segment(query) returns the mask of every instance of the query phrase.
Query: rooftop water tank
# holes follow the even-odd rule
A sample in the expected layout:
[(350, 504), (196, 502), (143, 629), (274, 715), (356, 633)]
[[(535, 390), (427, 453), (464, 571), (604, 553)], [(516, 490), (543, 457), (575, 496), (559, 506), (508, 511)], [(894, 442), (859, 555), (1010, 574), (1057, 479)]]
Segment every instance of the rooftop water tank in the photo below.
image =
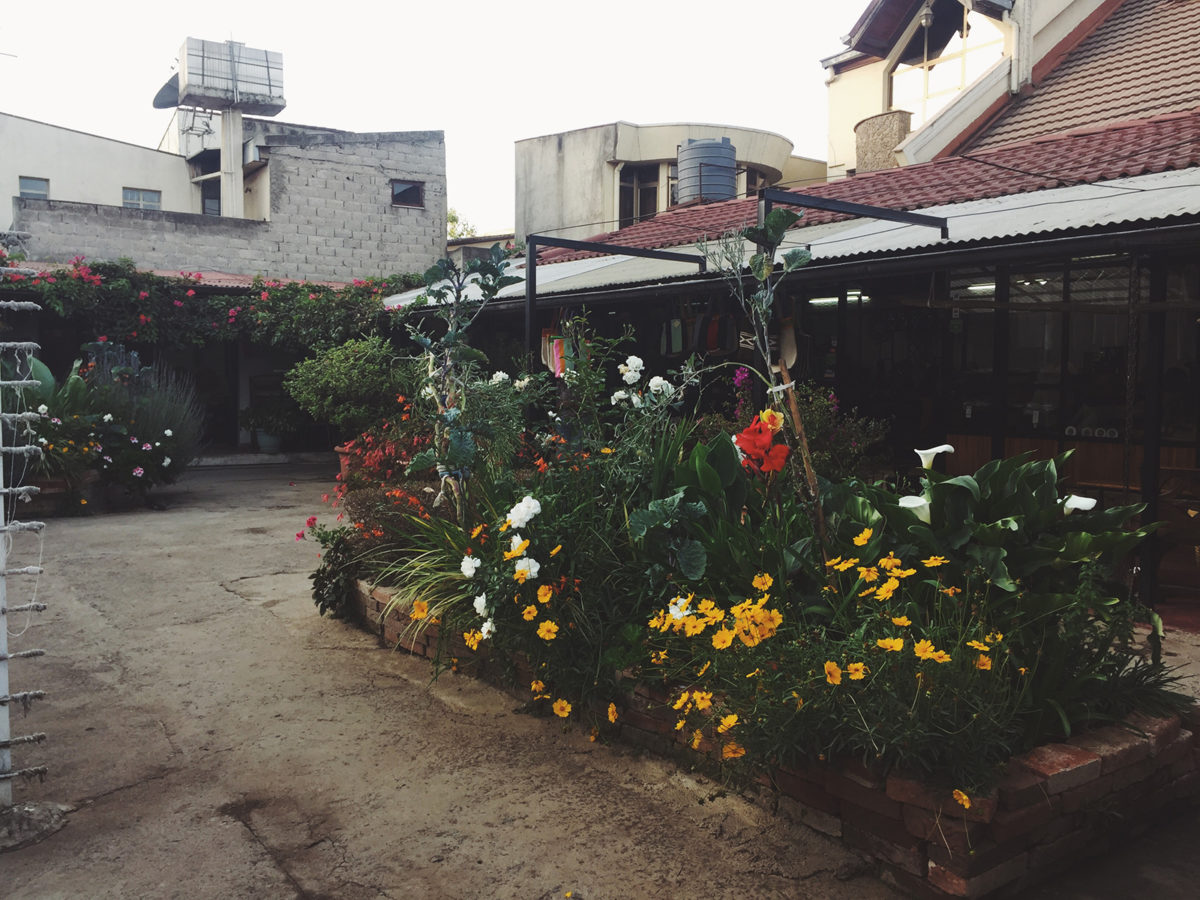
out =
[(737, 177), (736, 150), (727, 136), (719, 139), (689, 139), (678, 149), (678, 170), (677, 203), (684, 203), (696, 200), (715, 201), (735, 198)]

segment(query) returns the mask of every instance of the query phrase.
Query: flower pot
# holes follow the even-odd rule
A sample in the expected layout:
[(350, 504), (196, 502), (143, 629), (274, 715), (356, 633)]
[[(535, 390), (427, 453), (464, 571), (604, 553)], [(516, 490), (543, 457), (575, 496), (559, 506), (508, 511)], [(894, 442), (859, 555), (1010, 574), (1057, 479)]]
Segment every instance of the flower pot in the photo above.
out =
[(282, 440), (281, 436), (259, 431), (257, 434), (257, 442), (260, 452), (272, 454), (280, 453), (282, 445)]

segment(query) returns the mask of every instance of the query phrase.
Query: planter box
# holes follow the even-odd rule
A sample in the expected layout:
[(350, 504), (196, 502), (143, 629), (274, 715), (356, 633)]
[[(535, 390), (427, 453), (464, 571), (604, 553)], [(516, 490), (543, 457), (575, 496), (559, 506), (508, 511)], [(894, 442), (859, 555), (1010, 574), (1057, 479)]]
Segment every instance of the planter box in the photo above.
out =
[[(778, 812), (834, 837), (877, 862), (884, 880), (915, 896), (975, 898), (999, 894), (1015, 895), (1048, 876), (1143, 831), (1173, 808), (1193, 805), (1200, 794), (1200, 741), (1200, 714), (1189, 714), (1186, 720), (1135, 715), (1122, 727), (1110, 726), (1083, 733), (1066, 742), (1041, 746), (1010, 761), (1006, 774), (989, 795), (973, 798), (969, 809), (962, 808), (946, 789), (935, 788), (902, 773), (877, 771), (855, 761), (830, 761), (774, 770), (760, 780), (760, 800)], [(673, 696), (662, 687), (639, 686), (620, 718), (620, 739), (672, 755), (705, 756), (715, 748), (687, 749), (674, 727)], [(430, 625), (418, 636), (400, 637), (409, 622), (405, 609), (382, 616), (391, 594), (360, 581), (355, 615), (386, 643), (430, 659), (437, 653), (437, 626)], [(486, 658), (459, 645), (452, 652), (461, 659), (476, 659), (486, 667)]]

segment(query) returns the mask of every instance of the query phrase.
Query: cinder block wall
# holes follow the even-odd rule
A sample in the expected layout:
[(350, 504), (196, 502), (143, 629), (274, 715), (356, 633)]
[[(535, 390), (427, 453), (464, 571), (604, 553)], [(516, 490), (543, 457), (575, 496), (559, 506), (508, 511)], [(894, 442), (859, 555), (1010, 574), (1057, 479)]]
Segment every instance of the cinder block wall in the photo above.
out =
[[(446, 189), (444, 137), (441, 131), (399, 133), (271, 136), (267, 148), (271, 195), (271, 219), (265, 222), (53, 200), (14, 199), (14, 230), (30, 232), (29, 251), (32, 260), (63, 263), (78, 254), (94, 260), (129, 258), (142, 268), (188, 271), (217, 271), (266, 277), (345, 281), (400, 272), (423, 272), (446, 252)], [(391, 179), (424, 181), (424, 209), (391, 206)]]

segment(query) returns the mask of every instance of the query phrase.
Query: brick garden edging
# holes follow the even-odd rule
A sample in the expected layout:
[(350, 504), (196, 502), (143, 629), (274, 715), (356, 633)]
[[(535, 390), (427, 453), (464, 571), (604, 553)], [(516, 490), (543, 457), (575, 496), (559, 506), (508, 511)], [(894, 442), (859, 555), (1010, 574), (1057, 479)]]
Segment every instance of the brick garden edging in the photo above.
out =
[[(962, 809), (947, 792), (894, 772), (876, 771), (855, 761), (834, 761), (779, 768), (759, 780), (765, 789), (757, 799), (790, 818), (836, 838), (878, 863), (884, 880), (915, 896), (972, 898), (1015, 893), (1084, 858), (1143, 831), (1178, 808), (1195, 803), (1200, 790), (1200, 711), (1197, 707), (1182, 719), (1132, 715), (1124, 727), (1110, 726), (1083, 733), (1065, 742), (1044, 745), (1011, 760), (1006, 775), (988, 795), (973, 798), (970, 809)], [(662, 688), (644, 685), (635, 691), (619, 719), (619, 739), (665, 755), (701, 757), (711, 746), (689, 751), (676, 731), (672, 695)], [(402, 609), (383, 617), (391, 592), (360, 582), (354, 616), (386, 644), (431, 659), (437, 650), (437, 625), (428, 626), (419, 636), (401, 636), (410, 619)], [(473, 653), (457, 638), (453, 654), (483, 661), (481, 675), (487, 678), (486, 657)]]

